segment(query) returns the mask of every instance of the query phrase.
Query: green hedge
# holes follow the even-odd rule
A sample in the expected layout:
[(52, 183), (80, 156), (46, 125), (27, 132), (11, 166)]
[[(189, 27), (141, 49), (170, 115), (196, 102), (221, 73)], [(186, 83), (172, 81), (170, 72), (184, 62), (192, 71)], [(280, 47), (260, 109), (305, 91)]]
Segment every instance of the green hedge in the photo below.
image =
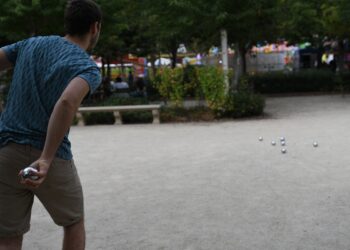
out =
[(162, 123), (173, 122), (195, 122), (202, 121), (204, 122), (211, 121), (215, 120), (215, 113), (210, 109), (206, 107), (185, 108), (181, 107), (162, 107), (160, 115), (160, 119)]
[(345, 72), (340, 74), (339, 74), (336, 79), (337, 83), (337, 86), (340, 86), (340, 90), (344, 92), (349, 92), (350, 90), (350, 72)]
[(114, 124), (115, 120), (113, 113), (109, 112), (100, 112), (98, 113), (83, 113), (83, 118), (86, 125), (107, 124)]
[[(199, 67), (187, 66), (184, 68), (177, 68), (173, 69), (169, 68), (162, 68), (157, 71), (155, 75), (150, 77), (152, 86), (156, 89), (161, 97), (165, 101), (170, 101), (174, 106), (181, 107), (185, 98), (190, 98), (198, 100), (206, 100), (209, 106), (213, 108), (222, 104), (224, 100), (226, 87), (225, 86), (225, 79), (224, 72), (221, 67), (203, 66)], [(233, 72), (229, 70), (229, 79), (232, 79)]]
[(262, 115), (264, 110), (265, 104), (265, 100), (262, 96), (257, 94), (253, 94), (247, 91), (238, 91), (240, 92), (232, 93), (227, 97), (223, 106), (214, 110), (216, 117), (221, 118), (240, 118), (256, 116)]
[[(195, 122), (202, 121), (207, 122), (223, 118), (238, 118), (262, 115), (265, 104), (265, 100), (262, 96), (253, 94), (245, 90), (240, 90), (242, 91), (228, 95), (221, 106), (216, 108), (202, 107), (189, 108), (177, 107), (162, 107), (160, 114), (160, 119), (162, 123), (173, 122)], [(122, 112), (122, 120), (124, 124), (152, 123), (153, 119), (151, 111), (136, 111), (134, 112)], [(115, 120), (112, 112), (103, 112), (99, 113), (84, 113), (83, 116), (86, 125), (107, 124), (114, 124)], [(121, 105), (144, 104), (148, 103), (146, 99), (131, 98), (127, 99), (121, 98), (111, 98), (101, 103), (100, 106), (107, 105)]]
[(342, 83), (337, 80), (335, 75), (331, 71), (323, 70), (307, 70), (294, 73), (289, 73), (277, 72), (261, 74), (246, 76), (244, 80), (248, 82), (253, 88), (255, 92), (266, 94), (288, 93), (313, 92), (327, 92), (334, 91), (338, 90)]

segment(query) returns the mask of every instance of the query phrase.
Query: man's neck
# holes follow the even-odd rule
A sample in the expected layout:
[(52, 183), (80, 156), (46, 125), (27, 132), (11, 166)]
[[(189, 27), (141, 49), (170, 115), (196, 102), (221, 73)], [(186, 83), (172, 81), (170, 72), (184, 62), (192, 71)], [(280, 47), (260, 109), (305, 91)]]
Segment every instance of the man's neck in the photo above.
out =
[(86, 51), (89, 47), (89, 43), (88, 39), (85, 38), (87, 37), (80, 37), (68, 35), (67, 34), (64, 38), (70, 42), (77, 45), (82, 48), (82, 49)]

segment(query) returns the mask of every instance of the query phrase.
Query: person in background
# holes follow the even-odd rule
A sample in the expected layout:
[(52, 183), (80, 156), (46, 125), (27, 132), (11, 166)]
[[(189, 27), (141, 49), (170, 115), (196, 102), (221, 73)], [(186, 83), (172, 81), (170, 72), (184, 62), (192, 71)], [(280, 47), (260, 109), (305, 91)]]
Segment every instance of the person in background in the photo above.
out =
[(129, 87), (128, 83), (124, 82), (121, 77), (117, 77), (115, 82), (112, 83), (112, 86), (113, 90), (122, 90), (129, 89)]

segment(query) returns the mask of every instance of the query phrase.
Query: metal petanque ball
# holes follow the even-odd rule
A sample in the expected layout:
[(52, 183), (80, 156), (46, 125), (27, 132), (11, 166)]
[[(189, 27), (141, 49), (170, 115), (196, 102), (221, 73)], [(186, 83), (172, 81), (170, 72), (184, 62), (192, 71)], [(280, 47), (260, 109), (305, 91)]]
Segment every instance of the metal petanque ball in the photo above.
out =
[(285, 141), (281, 141), (281, 146), (285, 146), (286, 144), (286, 142)]
[(284, 154), (288, 153), (286, 152), (288, 151), (284, 148), (280, 151)]
[(32, 167), (28, 167), (24, 169), (23, 168), (23, 172), (22, 177), (25, 179), (37, 180), (40, 178), (32, 173), (36, 173), (39, 171), (36, 168)]
[(273, 140), (271, 143), (272, 146), (275, 146), (276, 144), (275, 140), (274, 142)]
[(285, 141), (285, 137), (280, 137), (280, 141), (283, 142), (281, 141)]
[(263, 137), (259, 137), (259, 141), (263, 141)]
[(313, 145), (314, 147), (318, 147), (318, 143), (316, 142), (314, 142)]

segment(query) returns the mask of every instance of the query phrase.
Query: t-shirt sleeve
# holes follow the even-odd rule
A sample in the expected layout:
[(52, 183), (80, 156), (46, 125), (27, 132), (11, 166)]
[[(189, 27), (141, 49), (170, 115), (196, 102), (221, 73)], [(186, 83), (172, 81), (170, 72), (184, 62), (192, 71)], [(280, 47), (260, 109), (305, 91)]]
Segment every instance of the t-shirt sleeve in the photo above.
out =
[(82, 78), (83, 79), (88, 83), (90, 90), (90, 96), (93, 92), (94, 93), (101, 83), (101, 75), (99, 70), (97, 66), (95, 67), (91, 67), (79, 74), (78, 77)]
[(9, 61), (13, 64), (15, 64), (17, 59), (17, 56), (21, 47), (22, 47), (24, 41), (21, 41), (19, 42), (5, 46), (1, 48), (5, 53)]

